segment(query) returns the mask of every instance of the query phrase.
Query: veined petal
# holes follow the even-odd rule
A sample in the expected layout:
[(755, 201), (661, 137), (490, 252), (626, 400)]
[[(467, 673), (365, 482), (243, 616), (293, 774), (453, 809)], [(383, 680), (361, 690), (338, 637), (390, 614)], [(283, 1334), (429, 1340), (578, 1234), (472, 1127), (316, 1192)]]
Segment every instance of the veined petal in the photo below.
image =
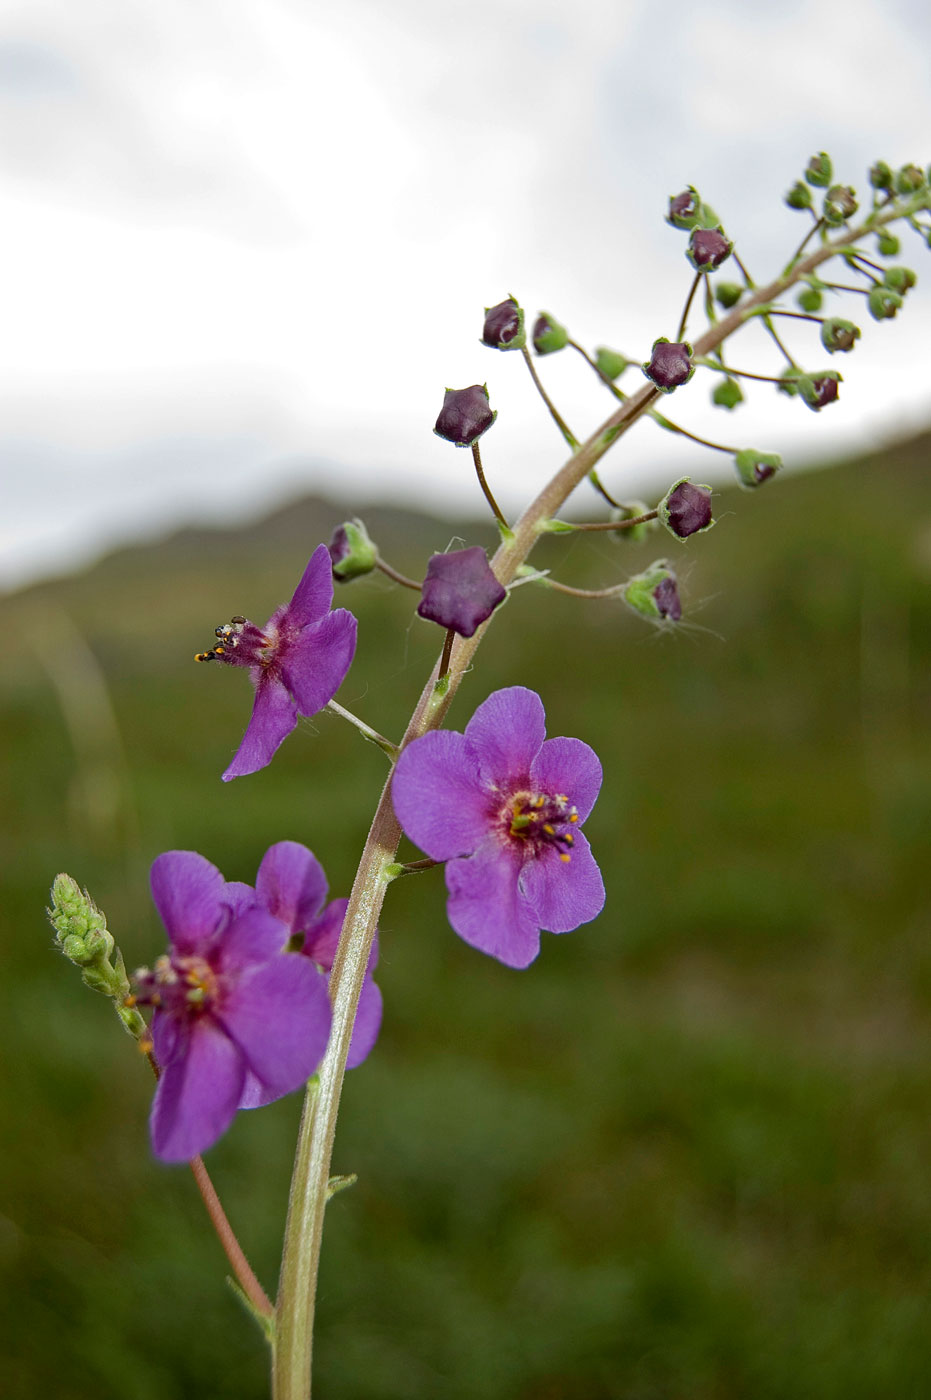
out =
[(518, 886), (519, 864), (517, 859), (490, 837), (471, 858), (452, 860), (446, 865), (446, 882), (449, 893), (447, 912), (452, 927), (465, 941), (509, 966), (519, 968), (527, 967), (538, 955), (540, 943), (539, 927)]
[(511, 788), (527, 783), (531, 766), (545, 739), (545, 712), (539, 695), (521, 685), (493, 692), (475, 711), (465, 730), (467, 749), (477, 757), (482, 779), (488, 784), (495, 784), (502, 788)]
[(331, 1016), (326, 977), (309, 960), (297, 954), (282, 954), (264, 965), (246, 972), (224, 1000), (222, 1019), (226, 1031), (240, 1048), (251, 1071), (275, 1098), (299, 1087), (313, 1073), (324, 1053), (329, 1036)]
[(480, 782), (477, 760), (468, 753), (465, 737), (456, 731), (431, 731), (414, 741), (401, 753), (392, 778), (392, 799), (396, 815), (407, 836), (433, 859), (442, 860), (471, 853), (483, 840), (489, 828), (489, 795)]
[(215, 944), (218, 967), (225, 973), (240, 972), (254, 965), (266, 963), (282, 952), (291, 932), (286, 923), (261, 906), (252, 906), (233, 918), (229, 926), (220, 936)]
[(363, 983), (346, 1064), (347, 1069), (355, 1068), (364, 1061), (376, 1042), (381, 1025), (383, 1005), (382, 994), (378, 987), (368, 974)]
[(326, 898), (328, 886), (322, 866), (310, 850), (298, 842), (282, 841), (271, 846), (263, 858), (256, 878), (256, 892), (264, 905), (270, 912), (287, 924), (292, 934), (309, 930)]
[(169, 851), (157, 857), (152, 865), (150, 880), (153, 900), (174, 946), (182, 953), (204, 952), (224, 914), (222, 897), (226, 884), (219, 870), (200, 854), (190, 851)]
[(302, 627), (319, 620), (330, 610), (334, 589), (332, 575), (332, 564), (327, 544), (320, 544), (315, 550), (310, 560), (286, 610), (290, 624), (296, 627)]
[(357, 623), (355, 617), (345, 609), (337, 609), (315, 624), (305, 627), (289, 644), (281, 662), (281, 678), (296, 702), (298, 712), (304, 716), (311, 716), (323, 708), (339, 689), (352, 663), (356, 645)]
[(153, 1150), (165, 1162), (185, 1162), (209, 1148), (230, 1125), (240, 1101), (245, 1075), (245, 1063), (237, 1047), (211, 1019), (205, 1016), (192, 1029), (186, 1053), (176, 1058), (164, 1069), (157, 1086), (150, 1119), (150, 1131)]
[(330, 902), (317, 918), (305, 927), (305, 940), (301, 951), (326, 971), (330, 972), (335, 956), (349, 899), (344, 897)]
[(159, 1009), (155, 1009), (150, 1028), (152, 1036), (154, 1056), (157, 1064), (163, 1070), (177, 1057), (186, 1053), (190, 1035), (190, 1026), (188, 1022), (179, 1020)]
[(263, 673), (258, 681), (252, 715), (242, 741), (231, 763), (222, 776), (224, 781), (255, 772), (266, 766), (283, 740), (297, 725), (297, 713), (295, 705), (284, 685), (267, 673)]
[(226, 881), (223, 900), (229, 907), (234, 917), (245, 910), (254, 906), (257, 901), (256, 889), (244, 882), (236, 881)]
[(601, 875), (584, 833), (576, 830), (570, 859), (564, 862), (554, 848), (535, 859), (526, 862), (521, 872), (520, 886), (528, 905), (542, 928), (555, 933), (568, 932), (593, 919), (601, 912), (605, 901), (605, 891)]
[(533, 790), (551, 795), (564, 794), (577, 809), (580, 822), (584, 822), (591, 810), (598, 795), (602, 780), (602, 766), (592, 747), (578, 739), (561, 737), (547, 740), (531, 765), (530, 773)]

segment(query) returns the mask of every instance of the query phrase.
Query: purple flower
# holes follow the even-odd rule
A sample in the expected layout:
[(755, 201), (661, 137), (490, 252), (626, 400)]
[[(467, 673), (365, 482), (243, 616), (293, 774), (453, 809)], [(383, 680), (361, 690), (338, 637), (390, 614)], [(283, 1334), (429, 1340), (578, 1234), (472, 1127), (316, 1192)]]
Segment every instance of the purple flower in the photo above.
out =
[(471, 637), (479, 626), (508, 595), (489, 566), (485, 549), (476, 546), (431, 556), (422, 590), (422, 597), (417, 609), (418, 615), (447, 629), (451, 628), (464, 637)]
[(495, 420), (497, 412), (490, 409), (487, 386), (476, 384), (460, 390), (446, 388), (443, 405), (433, 431), (439, 436), (459, 446), (470, 446), (488, 430)]
[(311, 716), (324, 707), (338, 690), (352, 662), (356, 641), (356, 620), (345, 608), (330, 612), (333, 596), (331, 558), (327, 545), (321, 544), (315, 551), (289, 604), (276, 610), (263, 629), (240, 615), (216, 630), (217, 646), (196, 656), (198, 661), (217, 660), (231, 665), (248, 667), (256, 692), (252, 715), (241, 743), (223, 777), (224, 781), (257, 771), (267, 765), (283, 740), (296, 726), (298, 716)]
[(463, 733), (435, 730), (412, 742), (401, 754), (391, 782), (395, 812), (405, 833), (436, 861), (446, 861), (447, 911), (452, 928), (467, 942), (512, 967), (526, 968), (539, 953), (541, 928), (562, 934), (596, 917), (606, 898), (601, 876), (580, 826), (591, 810), (602, 782), (601, 762), (589, 746), (575, 738), (545, 739), (545, 713), (539, 696), (522, 686), (495, 691), (476, 711)]
[(669, 393), (689, 380), (695, 371), (691, 361), (692, 347), (688, 342), (671, 342), (664, 336), (654, 342), (650, 361), (643, 363), (642, 368), (645, 375), (663, 392)]
[(196, 852), (170, 851), (156, 858), (151, 871), (152, 896), (170, 937), (171, 949), (152, 968), (136, 974), (138, 1002), (156, 1007), (151, 1025), (154, 1053), (161, 1071), (149, 1122), (153, 1151), (166, 1162), (186, 1161), (206, 1150), (226, 1131), (242, 1102), (247, 1080), (260, 1086), (264, 1103), (297, 1089), (312, 1075), (326, 1048), (332, 1018), (325, 978), (312, 962), (283, 951), (287, 935), (281, 921), (243, 896), (243, 886), (227, 885), (218, 869)]
[[(285, 939), (303, 937), (299, 950), (328, 975), (331, 971), (348, 902), (344, 897), (325, 903), (329, 887), (323, 869), (309, 848), (292, 841), (282, 841), (270, 847), (263, 858), (257, 874), (255, 894), (261, 906), (285, 926)], [(346, 1068), (355, 1068), (366, 1058), (378, 1037), (382, 1016), (382, 995), (372, 977), (378, 958), (377, 934), (370, 955), (358, 1007)], [(252, 1107), (268, 1100), (259, 1098), (256, 1102), (244, 1102), (242, 1107)], [(262, 1085), (249, 1086), (257, 1093)]]

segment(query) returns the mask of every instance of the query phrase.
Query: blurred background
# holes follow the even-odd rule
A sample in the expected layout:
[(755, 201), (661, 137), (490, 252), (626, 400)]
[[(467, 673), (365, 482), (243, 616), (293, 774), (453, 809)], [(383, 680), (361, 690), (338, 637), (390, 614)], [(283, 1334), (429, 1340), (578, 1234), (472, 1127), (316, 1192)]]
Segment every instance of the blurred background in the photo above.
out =
[[(2, 625), (9, 644), (0, 678), (2, 885), (0, 1265), (4, 1278), (3, 1395), (184, 1400), (188, 1395), (262, 1396), (267, 1376), (261, 1345), (223, 1283), (225, 1265), (187, 1171), (156, 1165), (147, 1148), (148, 1072), (105, 1004), (53, 950), (41, 909), (59, 868), (88, 885), (133, 967), (164, 948), (146, 884), (151, 859), (172, 846), (200, 849), (232, 879), (250, 880), (273, 840), (305, 839), (346, 894), (384, 774), (383, 757), (326, 714), (302, 723), (268, 770), (226, 786), (219, 781), (250, 711), (246, 678), (190, 662), (234, 612), (263, 621), (290, 593), (312, 549), (348, 513), (362, 513), (390, 562), (411, 575), (454, 539), (493, 546), (467, 457), (430, 435), (444, 387), (486, 380), (499, 419), (483, 444), (487, 475), (510, 511), (559, 466), (563, 449), (518, 360), (480, 347), (481, 308), (511, 292), (564, 320), (578, 339), (645, 358), (655, 335), (673, 333), (689, 280), (683, 237), (662, 223), (667, 197), (690, 181), (715, 205), (759, 280), (783, 263), (805, 226), (779, 199), (817, 148), (859, 189), (870, 161), (928, 159), (927, 20), (916, 5), (794, 3), (787, 7), (498, 4), (317, 7), (279, 4), (31, 4), (0, 8), (3, 222), (9, 261), (3, 332)], [(492, 629), (450, 717), (457, 727), (494, 687), (522, 682), (542, 691), (551, 733), (584, 736), (603, 756), (606, 786), (588, 827), (610, 894), (604, 915), (514, 974), (466, 947), (447, 928), (440, 871), (395, 885), (381, 921), (385, 1024), (375, 1053), (348, 1079), (333, 1169), (360, 1175), (327, 1214), (314, 1393), (374, 1400), (698, 1400), (926, 1396), (931, 1365), (929, 766), (928, 300), (920, 284), (895, 324), (864, 324), (837, 403), (818, 417), (778, 395), (754, 394), (735, 418), (710, 408), (700, 377), (673, 405), (691, 429), (783, 453), (790, 471), (753, 496), (728, 489), (718, 461), (641, 423), (603, 467), (619, 494), (653, 494), (687, 471), (718, 486), (715, 532), (687, 543), (550, 539), (534, 559), (568, 582), (600, 587), (670, 553), (679, 571), (689, 625), (660, 636), (617, 606), (518, 590)], [(438, 632), (414, 617), (411, 595), (377, 576), (339, 590), (360, 619), (360, 652), (339, 699), (387, 734), (399, 734), (438, 650)], [(273, 1289), (299, 1103), (295, 1097), (239, 1120), (207, 1160), (256, 1271)], [(539, 366), (575, 431), (587, 431), (611, 410), (583, 364), (560, 355)], [(804, 325), (792, 344), (817, 369), (827, 359)], [(741, 363), (772, 365), (749, 330)], [(902, 254), (924, 275), (917, 239)]]

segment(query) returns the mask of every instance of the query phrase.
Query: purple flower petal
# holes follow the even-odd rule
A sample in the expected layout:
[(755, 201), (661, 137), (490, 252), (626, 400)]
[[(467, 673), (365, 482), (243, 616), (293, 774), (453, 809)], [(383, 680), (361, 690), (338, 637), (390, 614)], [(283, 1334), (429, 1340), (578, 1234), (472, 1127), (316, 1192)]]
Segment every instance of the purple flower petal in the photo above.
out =
[(330, 902), (318, 917), (302, 927), (305, 931), (305, 940), (301, 952), (310, 958), (327, 972), (331, 970), (337, 949), (349, 898), (343, 897)]
[(209, 1148), (228, 1127), (239, 1105), (245, 1076), (245, 1063), (238, 1049), (221, 1029), (205, 1016), (192, 1029), (186, 1054), (175, 1059), (164, 1069), (156, 1089), (150, 1122), (151, 1141), (155, 1154), (166, 1162), (185, 1162)]
[(153, 900), (175, 948), (182, 953), (204, 952), (223, 916), (222, 897), (226, 884), (219, 870), (203, 856), (191, 851), (169, 851), (157, 857), (152, 866), (150, 880)]
[(480, 783), (477, 760), (468, 752), (466, 737), (453, 731), (433, 731), (410, 743), (400, 756), (392, 778), (392, 798), (396, 815), (407, 836), (433, 859), (444, 860), (469, 853), (483, 840), (488, 828), (489, 796)]
[(186, 1053), (190, 1037), (190, 1024), (156, 1009), (153, 1016), (150, 1028), (153, 1042), (153, 1052), (157, 1063), (162, 1071), (177, 1057)]
[(381, 991), (368, 974), (362, 987), (346, 1065), (347, 1070), (354, 1068), (364, 1061), (376, 1042), (379, 1033), (382, 1017), (383, 1003)]
[(252, 714), (246, 731), (232, 762), (222, 776), (224, 781), (255, 772), (266, 766), (284, 739), (297, 725), (297, 713), (295, 705), (284, 685), (264, 672), (258, 682)]
[(264, 964), (283, 950), (289, 936), (289, 929), (284, 922), (261, 907), (253, 906), (235, 917), (216, 942), (214, 956), (217, 966), (223, 973), (240, 972), (256, 964)]
[[(331, 1012), (325, 976), (319, 972), (311, 961), (296, 954), (284, 954), (244, 975), (225, 998), (222, 1015), (224, 1029), (240, 1048), (251, 1071), (276, 1098), (295, 1089), (312, 1075), (325, 1051), (331, 1025)], [(237, 1101), (243, 1090), (240, 1084)]]
[(477, 758), (483, 782), (501, 787), (522, 785), (528, 783), (531, 766), (545, 739), (545, 715), (542, 702), (536, 693), (524, 687), (516, 686), (494, 692), (475, 711), (465, 730), (467, 749)]
[(597, 798), (602, 782), (602, 767), (599, 759), (589, 745), (576, 738), (559, 737), (545, 741), (531, 765), (530, 776), (534, 790), (563, 795), (576, 807), (580, 823), (586, 820)]
[(256, 893), (269, 912), (286, 923), (292, 934), (306, 931), (313, 923), (327, 895), (327, 881), (321, 865), (309, 849), (295, 841), (282, 841), (271, 846), (263, 858), (256, 878)]
[(355, 617), (344, 608), (327, 614), (319, 623), (304, 629), (290, 644), (282, 659), (281, 678), (293, 696), (299, 713), (304, 716), (311, 716), (323, 708), (339, 689), (353, 660), (356, 643), (357, 623)]
[(224, 902), (228, 905), (234, 917), (252, 907), (257, 903), (256, 889), (244, 882), (236, 881), (227, 881), (225, 887), (223, 898)]
[(329, 611), (333, 598), (332, 564), (327, 544), (320, 544), (315, 550), (294, 593), (286, 611), (292, 625), (296, 627), (302, 627), (320, 620)]
[(468, 943), (511, 967), (525, 968), (537, 957), (540, 948), (539, 927), (527, 903), (518, 890), (519, 863), (490, 836), (471, 858), (450, 861), (446, 867), (446, 882), (449, 893), (447, 912), (452, 928)]
[(530, 908), (542, 928), (554, 933), (568, 932), (596, 917), (605, 905), (605, 891), (601, 876), (587, 840), (582, 832), (576, 831), (570, 861), (562, 861), (555, 850), (525, 864), (521, 873), (520, 886)]

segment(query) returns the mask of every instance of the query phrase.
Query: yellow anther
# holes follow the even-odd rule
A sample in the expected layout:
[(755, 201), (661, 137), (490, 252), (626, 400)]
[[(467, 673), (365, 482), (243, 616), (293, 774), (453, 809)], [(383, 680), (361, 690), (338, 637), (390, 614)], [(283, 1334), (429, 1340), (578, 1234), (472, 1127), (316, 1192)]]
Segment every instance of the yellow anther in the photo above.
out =
[(571, 846), (574, 842), (574, 837), (570, 832), (564, 835), (563, 839), (567, 844)]
[(153, 1040), (147, 1036), (144, 1036), (139, 1039), (138, 1044), (140, 1052), (147, 1055), (151, 1053), (153, 1049)]
[(571, 859), (570, 855), (567, 853), (562, 853), (560, 856), (560, 860), (565, 863), (569, 863)]
[(548, 835), (552, 836), (555, 835), (555, 829), (551, 824), (547, 823), (543, 827), (543, 831)]
[(545, 804), (545, 796), (541, 795), (534, 801), (533, 805), (538, 809), (542, 808)]
[(572, 823), (576, 823), (580, 820), (577, 812), (573, 812), (575, 813), (570, 814), (569, 821)]

